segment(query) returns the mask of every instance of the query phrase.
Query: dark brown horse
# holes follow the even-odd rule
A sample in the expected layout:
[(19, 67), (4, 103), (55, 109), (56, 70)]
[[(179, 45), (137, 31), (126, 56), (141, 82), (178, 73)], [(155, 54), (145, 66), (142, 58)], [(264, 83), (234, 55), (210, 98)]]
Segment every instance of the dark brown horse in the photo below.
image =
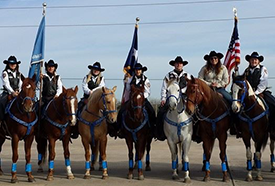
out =
[(263, 179), (261, 175), (261, 150), (264, 149), (267, 143), (268, 135), (268, 108), (264, 102), (260, 98), (256, 96), (252, 88), (247, 80), (246, 80), (244, 75), (235, 77), (233, 74), (233, 82), (232, 86), (233, 98), (232, 108), (233, 112), (238, 113), (239, 119), (240, 117), (240, 122), (238, 128), (242, 134), (242, 138), (246, 148), (247, 163), (247, 167), (248, 173), (246, 179), (248, 181), (252, 181), (252, 162), (251, 141), (251, 137), (255, 143), (255, 150), (256, 148), (255, 158), (257, 173), (255, 180), (262, 181)]
[(203, 147), (205, 158), (204, 164), (205, 170), (205, 174), (204, 181), (210, 181), (210, 158), (216, 137), (219, 141), (220, 153), (220, 157), (222, 164), (223, 177), (223, 181), (229, 181), (227, 169), (226, 154), (226, 149), (227, 131), (230, 126), (229, 107), (224, 100), (218, 93), (213, 90), (203, 81), (192, 76), (190, 81), (187, 78), (187, 88), (186, 92), (187, 98), (187, 111), (195, 115), (199, 121), (199, 135), (201, 136), (203, 143)]
[(144, 107), (145, 103), (144, 92), (144, 86), (139, 87), (132, 85), (131, 87), (130, 100), (125, 103), (126, 110), (122, 115), (122, 124), (123, 128), (122, 129), (125, 136), (126, 143), (128, 147), (129, 166), (128, 179), (133, 179), (133, 168), (134, 170), (133, 161), (134, 156), (133, 153), (133, 145), (135, 145), (136, 155), (136, 159), (138, 166), (138, 179), (143, 180), (144, 178), (142, 170), (142, 159), (145, 152), (145, 148), (147, 148), (146, 165), (146, 170), (151, 170), (150, 166), (149, 157), (150, 146), (152, 140), (151, 131), (149, 127), (148, 120), (148, 114)]
[(46, 107), (43, 114), (43, 118), (41, 122), (40, 131), (40, 137), (36, 138), (38, 143), (39, 163), (40, 169), (42, 163), (41, 159), (45, 158), (45, 150), (46, 146), (44, 141), (48, 139), (49, 145), (49, 167), (48, 171), (47, 180), (49, 181), (53, 180), (54, 165), (55, 153), (55, 144), (58, 139), (62, 141), (66, 170), (67, 168), (67, 179), (74, 179), (74, 176), (71, 170), (70, 161), (69, 143), (71, 131), (71, 126), (75, 125), (77, 120), (76, 116), (77, 106), (77, 99), (76, 95), (77, 95), (78, 88), (77, 86), (74, 88), (66, 89), (63, 87), (62, 93), (57, 97), (51, 100)]
[[(32, 167), (30, 162), (31, 156), (31, 147), (34, 137), (34, 126), (37, 122), (38, 119), (35, 111), (34, 104), (35, 91), (36, 87), (35, 82), (35, 76), (32, 78), (22, 78), (23, 83), (21, 90), (18, 96), (12, 99), (8, 104), (6, 109), (7, 113), (6, 115), (0, 131), (1, 135), (0, 136), (0, 151), (2, 150), (2, 146), (5, 140), (5, 136), (10, 136), (12, 141), (12, 166), (11, 173), (12, 175), (11, 182), (14, 183), (18, 181), (17, 176), (17, 171), (18, 149), (18, 144), (20, 140), (24, 140), (25, 148), (25, 154), (26, 164), (25, 168), (28, 179), (29, 182), (33, 182), (34, 178), (32, 175)], [(1, 167), (0, 168), (0, 172), (2, 172)]]

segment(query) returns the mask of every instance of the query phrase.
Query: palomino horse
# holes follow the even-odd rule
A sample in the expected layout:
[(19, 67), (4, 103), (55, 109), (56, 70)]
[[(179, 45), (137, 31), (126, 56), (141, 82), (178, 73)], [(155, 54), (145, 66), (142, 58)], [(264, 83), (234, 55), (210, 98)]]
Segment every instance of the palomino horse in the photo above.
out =
[[(35, 182), (34, 178), (32, 175), (32, 167), (30, 162), (31, 156), (31, 147), (34, 137), (34, 126), (37, 122), (38, 118), (35, 111), (35, 107), (34, 101), (36, 85), (35, 84), (35, 75), (31, 78), (22, 78), (23, 82), (22, 86), (21, 91), (18, 96), (8, 103), (6, 110), (7, 114), (6, 115), (5, 121), (3, 121), (1, 130), (0, 141), (0, 149), (2, 149), (2, 146), (5, 140), (5, 136), (10, 136), (12, 139), (12, 166), (11, 171), (12, 175), (11, 182), (14, 183), (18, 181), (17, 176), (17, 170), (18, 150), (18, 146), (19, 140), (24, 140), (25, 144), (25, 157), (26, 161), (25, 170), (28, 177), (28, 182)], [(0, 176), (2, 171), (1, 168), (1, 163), (0, 166)]]
[(138, 179), (143, 180), (144, 178), (142, 170), (142, 159), (144, 155), (145, 149), (147, 149), (146, 162), (146, 169), (144, 169), (148, 171), (152, 169), (150, 167), (149, 154), (152, 137), (150, 128), (148, 120), (149, 118), (148, 114), (145, 108), (144, 85), (140, 87), (134, 86), (136, 85), (131, 85), (130, 97), (129, 101), (125, 103), (125, 111), (122, 115), (122, 124), (123, 128), (122, 129), (125, 136), (126, 143), (128, 147), (129, 166), (129, 170), (127, 178), (132, 180), (133, 176), (133, 168), (134, 170), (133, 161), (133, 144), (135, 144), (136, 154), (136, 159), (138, 166)]
[[(180, 157), (183, 156), (183, 165), (182, 170), (185, 172), (184, 181), (186, 183), (192, 182), (189, 176), (189, 162), (188, 153), (191, 145), (193, 128), (192, 122), (193, 120), (191, 116), (187, 113), (185, 109), (185, 105), (180, 88), (176, 80), (168, 81), (168, 93), (167, 102), (169, 105), (169, 110), (165, 117), (164, 124), (164, 132), (167, 138), (167, 142), (169, 146), (171, 152), (172, 166), (173, 172), (172, 179), (179, 179), (177, 172), (178, 152), (177, 144), (179, 144), (180, 153)], [(183, 150), (183, 154), (182, 156), (181, 150)]]
[(220, 152), (220, 156), (223, 174), (223, 181), (229, 181), (229, 178), (227, 170), (226, 149), (227, 131), (230, 126), (229, 108), (224, 100), (218, 93), (213, 90), (203, 81), (192, 76), (191, 75), (191, 80), (187, 80), (187, 88), (186, 92), (187, 98), (187, 108), (186, 108), (189, 113), (195, 114), (199, 122), (199, 134), (203, 140), (204, 160), (205, 174), (204, 181), (210, 181), (210, 159), (215, 140), (217, 137), (219, 141)]
[(257, 170), (257, 174), (255, 179), (259, 181), (263, 180), (261, 173), (261, 149), (264, 149), (267, 143), (268, 137), (268, 108), (264, 102), (260, 98), (256, 96), (251, 86), (247, 80), (246, 80), (244, 75), (235, 77), (233, 74), (233, 82), (232, 86), (233, 98), (232, 108), (233, 112), (237, 113), (240, 120), (239, 129), (242, 134), (242, 138), (246, 148), (247, 163), (247, 167), (248, 173), (246, 179), (248, 181), (252, 181), (252, 156), (250, 140), (252, 138), (255, 143), (255, 151), (256, 149), (255, 158), (256, 166)]
[(108, 123), (112, 123), (116, 122), (117, 115), (116, 106), (116, 100), (114, 92), (116, 91), (116, 86), (110, 89), (104, 87), (97, 89), (89, 96), (88, 101), (86, 105), (80, 113), (78, 117), (78, 129), (82, 139), (82, 143), (85, 151), (85, 161), (86, 159), (85, 167), (86, 171), (84, 177), (86, 179), (90, 178), (90, 173), (91, 167), (94, 167), (95, 160), (92, 160), (92, 165), (90, 162), (90, 156), (91, 158), (90, 149), (90, 145), (95, 157), (97, 158), (99, 150), (102, 161), (102, 165), (103, 171), (102, 180), (108, 177), (106, 156), (107, 136), (108, 131), (107, 128), (107, 124), (106, 120), (108, 120)]
[(52, 99), (46, 106), (41, 123), (40, 134), (37, 134), (44, 137), (38, 138), (37, 144), (38, 149), (39, 157), (38, 157), (40, 169), (42, 168), (41, 166), (42, 160), (45, 156), (46, 146), (42, 146), (45, 144), (44, 140), (48, 139), (49, 145), (49, 159), (47, 180), (49, 181), (53, 180), (54, 165), (55, 153), (55, 144), (58, 139), (62, 141), (66, 169), (67, 171), (67, 178), (73, 180), (74, 176), (71, 170), (70, 161), (69, 143), (71, 131), (71, 126), (75, 125), (77, 120), (76, 116), (77, 106), (77, 99), (76, 95), (77, 95), (78, 88), (77, 86), (74, 88), (66, 89), (63, 87), (62, 93), (57, 97)]

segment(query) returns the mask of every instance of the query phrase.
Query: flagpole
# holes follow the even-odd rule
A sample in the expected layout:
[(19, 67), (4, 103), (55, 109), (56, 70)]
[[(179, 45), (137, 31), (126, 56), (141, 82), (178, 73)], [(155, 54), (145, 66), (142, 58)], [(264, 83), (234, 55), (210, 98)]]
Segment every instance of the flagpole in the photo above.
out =
[[(233, 7), (234, 19), (234, 25), (236, 20), (237, 21), (238, 21), (237, 12), (237, 8), (235, 7)], [(239, 75), (239, 68), (238, 67), (239, 63), (236, 63), (234, 70), (235, 71), (235, 75)]]

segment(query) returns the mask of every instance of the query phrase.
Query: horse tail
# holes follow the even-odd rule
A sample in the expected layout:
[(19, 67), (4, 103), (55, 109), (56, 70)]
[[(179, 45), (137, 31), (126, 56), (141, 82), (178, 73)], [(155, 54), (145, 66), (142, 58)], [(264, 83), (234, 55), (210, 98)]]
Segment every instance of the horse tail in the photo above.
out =
[(47, 145), (47, 139), (45, 138), (36, 136), (35, 139), (37, 143), (37, 147), (38, 153), (42, 158), (40, 159), (39, 157), (38, 164), (39, 165), (44, 164), (46, 159)]
[(264, 135), (262, 146), (261, 145), (262, 150), (262, 152), (265, 148), (267, 144), (268, 138), (268, 133), (267, 131)]

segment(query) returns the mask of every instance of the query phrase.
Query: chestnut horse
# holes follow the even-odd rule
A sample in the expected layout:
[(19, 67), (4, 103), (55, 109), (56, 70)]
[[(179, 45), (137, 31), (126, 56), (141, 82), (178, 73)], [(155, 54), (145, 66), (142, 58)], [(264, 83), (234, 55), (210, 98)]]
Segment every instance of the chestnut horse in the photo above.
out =
[(138, 166), (138, 179), (143, 181), (144, 177), (142, 170), (142, 159), (144, 155), (145, 149), (147, 147), (146, 166), (146, 170), (151, 170), (150, 165), (149, 158), (149, 154), (152, 137), (150, 128), (148, 120), (148, 114), (145, 108), (144, 85), (140, 87), (134, 86), (136, 85), (131, 85), (130, 97), (129, 101), (125, 103), (125, 111), (122, 115), (122, 129), (125, 136), (126, 143), (128, 148), (129, 166), (129, 171), (127, 176), (128, 180), (133, 178), (133, 168), (134, 170), (133, 161), (133, 144), (135, 145), (136, 155), (136, 159)]
[(197, 78), (191, 76), (191, 80), (187, 80), (187, 88), (186, 92), (187, 98), (187, 111), (191, 114), (195, 115), (199, 121), (199, 135), (201, 136), (203, 143), (203, 147), (205, 158), (204, 162), (205, 174), (204, 181), (210, 181), (210, 158), (216, 137), (219, 140), (220, 156), (223, 174), (223, 181), (229, 181), (226, 158), (226, 150), (227, 132), (230, 126), (229, 107), (222, 97), (218, 93), (213, 90), (203, 81)]
[[(2, 123), (0, 131), (1, 135), (0, 136), (0, 152), (1, 152), (3, 144), (5, 140), (5, 136), (10, 136), (12, 145), (12, 164), (11, 173), (12, 175), (11, 182), (14, 183), (18, 181), (17, 176), (17, 170), (18, 150), (18, 144), (20, 140), (24, 140), (25, 156), (26, 162), (25, 169), (29, 182), (35, 182), (34, 178), (32, 175), (32, 167), (30, 162), (31, 156), (31, 147), (34, 137), (34, 126), (37, 122), (38, 118), (36, 114), (35, 108), (35, 104), (34, 102), (36, 85), (35, 84), (35, 75), (31, 78), (22, 78), (23, 83), (21, 89), (22, 89), (17, 97), (13, 98), (8, 104), (6, 109), (7, 115), (6, 113), (5, 119)], [(2, 172), (0, 163), (0, 176)]]
[(47, 180), (49, 181), (53, 180), (54, 165), (55, 153), (55, 144), (58, 139), (62, 141), (66, 169), (67, 171), (67, 179), (74, 179), (74, 176), (71, 170), (70, 161), (69, 143), (71, 131), (71, 126), (75, 125), (77, 120), (76, 116), (77, 106), (77, 99), (76, 95), (77, 95), (78, 88), (77, 86), (74, 88), (66, 89), (63, 87), (62, 93), (57, 97), (52, 99), (47, 105), (43, 114), (40, 129), (40, 137), (37, 137), (38, 149), (39, 156), (38, 159), (39, 160), (38, 164), (41, 171), (42, 167), (42, 159), (45, 158), (47, 142), (44, 141), (48, 139), (49, 145), (49, 159)]
[(82, 139), (82, 143), (85, 151), (85, 161), (86, 159), (85, 166), (86, 171), (83, 179), (87, 179), (91, 176), (90, 172), (94, 166), (95, 160), (93, 160), (91, 165), (90, 158), (91, 158), (90, 147), (91, 147), (94, 156), (96, 159), (98, 155), (98, 151), (100, 151), (100, 157), (101, 155), (103, 173), (102, 176), (102, 180), (108, 177), (106, 156), (107, 136), (108, 132), (107, 128), (107, 124), (106, 119), (110, 125), (116, 121), (117, 116), (116, 105), (116, 100), (114, 92), (116, 91), (116, 86), (111, 89), (104, 87), (95, 90), (88, 98), (88, 102), (78, 116), (78, 129)]
[(265, 148), (268, 138), (268, 108), (264, 101), (257, 97), (248, 81), (246, 80), (244, 75), (235, 77), (233, 74), (233, 82), (232, 86), (233, 98), (232, 108), (233, 112), (237, 113), (240, 120), (239, 129), (242, 134), (242, 138), (246, 148), (247, 166), (248, 173), (246, 179), (248, 181), (252, 181), (252, 162), (251, 141), (251, 137), (255, 143), (255, 148), (256, 152), (255, 155), (255, 159), (257, 172), (255, 180), (262, 181), (263, 179), (261, 175), (261, 150)]

